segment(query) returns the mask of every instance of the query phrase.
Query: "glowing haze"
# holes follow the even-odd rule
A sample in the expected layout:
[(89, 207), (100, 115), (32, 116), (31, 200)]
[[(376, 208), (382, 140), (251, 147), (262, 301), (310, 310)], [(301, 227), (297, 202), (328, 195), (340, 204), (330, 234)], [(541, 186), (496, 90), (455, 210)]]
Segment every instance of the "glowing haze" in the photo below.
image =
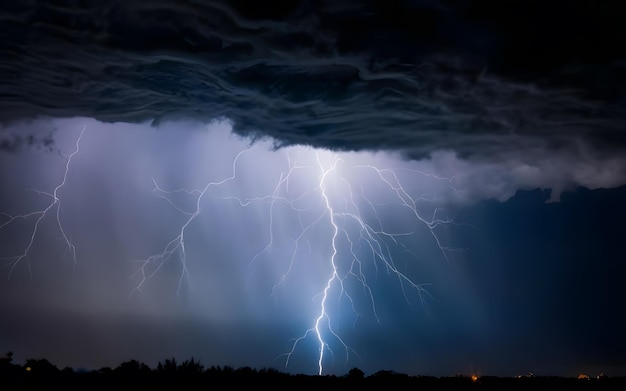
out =
[[(283, 334), (282, 351), (266, 362), (308, 372), (345, 371), (347, 366), (366, 364), (352, 345), (357, 328), (372, 329), (388, 322), (395, 312), (426, 313), (436, 299), (429, 291), (433, 269), (447, 269), (456, 252), (464, 250), (454, 243), (453, 231), (471, 228), (454, 222), (446, 208), (458, 202), (459, 194), (451, 179), (435, 175), (430, 162), (408, 162), (385, 153), (335, 152), (297, 146), (274, 150), (270, 143), (233, 136), (228, 121), (208, 125), (174, 122), (161, 127), (158, 138), (148, 136), (155, 130), (143, 125), (103, 124), (90, 119), (53, 120), (63, 134), (57, 141), (59, 153), (35, 151), (23, 156), (5, 155), (3, 167), (20, 167), (24, 175), (2, 184), (7, 188), (2, 227), (3, 235), (15, 238), (4, 250), (3, 265), (10, 284), (49, 284), (51, 275), (75, 278), (73, 285), (37, 298), (33, 304), (84, 315), (93, 306), (115, 313), (153, 311), (160, 314), (183, 311), (180, 306), (208, 322), (268, 324), (279, 322), (288, 314), (292, 335)], [(177, 138), (183, 126), (189, 137)], [(36, 160), (42, 165), (28, 168)]]

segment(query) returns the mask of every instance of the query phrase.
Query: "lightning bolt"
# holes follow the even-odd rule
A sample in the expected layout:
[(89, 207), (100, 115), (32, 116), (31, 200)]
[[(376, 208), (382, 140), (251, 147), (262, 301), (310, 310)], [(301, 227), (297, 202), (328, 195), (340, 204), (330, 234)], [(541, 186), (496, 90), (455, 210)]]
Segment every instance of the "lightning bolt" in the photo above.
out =
[[(139, 275), (139, 282), (132, 290), (130, 295), (141, 292), (145, 282), (154, 276), (168, 260), (177, 257), (181, 266), (181, 271), (177, 291), (179, 295), (183, 285), (188, 276), (186, 257), (185, 237), (186, 232), (197, 217), (201, 214), (202, 208), (202, 201), (209, 188), (222, 185), (236, 179), (238, 162), (243, 153), (251, 149), (251, 147), (239, 152), (235, 157), (232, 163), (231, 175), (221, 180), (213, 182), (209, 182), (201, 189), (195, 189), (191, 190), (185, 189), (165, 190), (160, 187), (155, 179), (152, 178), (154, 185), (153, 191), (161, 198), (165, 200), (173, 207), (180, 212), (188, 217), (178, 230), (177, 235), (168, 242), (160, 253), (154, 254), (144, 259), (133, 261), (140, 263), (140, 267), (129, 277), (133, 278)], [(195, 197), (194, 210), (186, 210), (171, 199), (172, 194), (182, 193)]]
[(45, 218), (50, 214), (54, 213), (56, 221), (56, 225), (61, 235), (62, 239), (70, 254), (74, 267), (77, 267), (76, 249), (62, 223), (61, 214), (61, 201), (60, 194), (67, 181), (73, 158), (80, 152), (80, 142), (86, 130), (86, 126), (83, 126), (74, 144), (75, 148), (66, 159), (64, 170), (60, 183), (50, 192), (46, 192), (34, 189), (30, 189), (38, 194), (50, 198), (50, 202), (45, 208), (24, 214), (17, 215), (13, 215), (6, 213), (0, 213), (7, 220), (0, 225), (0, 231), (19, 220), (28, 220), (34, 217), (34, 222), (28, 238), (27, 244), (22, 253), (14, 256), (1, 258), (4, 261), (8, 261), (10, 266), (8, 277), (11, 278), (13, 271), (20, 263), (25, 262), (28, 269), (29, 277), (32, 281), (32, 272), (28, 256), (32, 248), (39, 233), (40, 225)]
[[(373, 210), (378, 229), (366, 223), (356, 202), (353, 187), (348, 179), (338, 172), (338, 163), (343, 162), (336, 154), (332, 154), (330, 163), (326, 168), (320, 157), (320, 152), (315, 151), (315, 158), (320, 171), (318, 188), (321, 194), (325, 211), (332, 229), (331, 252), (329, 259), (330, 275), (321, 294), (319, 312), (312, 327), (295, 340), (290, 351), (284, 355), (286, 368), (299, 343), (313, 333), (318, 343), (317, 367), (319, 376), (324, 373), (325, 352), (333, 353), (325, 337), (325, 331), (336, 340), (346, 352), (346, 365), (351, 351), (355, 353), (334, 329), (327, 307), (333, 285), (339, 285), (339, 296), (345, 296), (352, 304), (353, 311), (358, 314), (353, 299), (344, 284), (347, 278), (352, 277), (360, 283), (368, 296), (372, 312), (378, 323), (380, 323), (373, 291), (363, 270), (363, 260), (357, 253), (352, 235), (347, 227), (347, 221), (352, 221), (358, 228), (358, 235), (356, 239), (368, 247), (372, 259), (382, 262), (387, 272), (397, 277), (400, 283), (406, 302), (411, 305), (404, 286), (409, 286), (417, 292), (423, 303), (425, 295), (431, 296), (422, 284), (418, 284), (396, 267), (385, 237), (397, 245), (401, 245), (397, 238), (403, 236), (411, 236), (414, 232), (392, 233), (382, 230), (382, 223), (376, 212), (374, 204), (361, 192), (361, 199)], [(441, 224), (454, 224), (450, 219), (436, 219), (437, 209), (433, 212), (432, 218), (428, 220), (420, 215), (417, 208), (418, 200), (428, 200), (422, 196), (414, 200), (403, 187), (394, 170), (388, 169), (380, 169), (372, 165), (356, 165), (352, 169), (366, 169), (374, 171), (382, 182), (395, 193), (399, 204), (409, 209), (416, 219), (427, 226), (438, 247), (448, 261), (446, 250), (460, 250), (456, 248), (443, 247), (434, 229)], [(331, 179), (344, 184), (346, 194), (344, 211), (338, 211), (329, 194), (328, 183)], [(340, 235), (344, 236), (348, 244), (347, 256), (351, 261), (348, 271), (341, 275), (338, 264)], [(451, 179), (438, 177), (414, 170), (418, 174), (430, 176), (435, 179), (447, 181), (452, 190)]]
[[(329, 224), (330, 230), (328, 264), (328, 275), (319, 294), (319, 307), (311, 327), (294, 340), (289, 351), (279, 356), (284, 358), (287, 368), (299, 345), (306, 339), (313, 336), (318, 345), (317, 374), (323, 375), (328, 355), (334, 356), (330, 339), (337, 343), (345, 353), (346, 365), (352, 354), (359, 356), (348, 344), (337, 329), (330, 303), (347, 299), (356, 315), (354, 325), (362, 314), (355, 298), (348, 286), (348, 282), (357, 282), (370, 306), (369, 311), (380, 324), (374, 289), (370, 283), (367, 271), (369, 261), (377, 273), (384, 272), (398, 281), (404, 300), (411, 306), (410, 292), (415, 292), (423, 305), (427, 298), (433, 298), (423, 284), (418, 283), (395, 263), (393, 253), (397, 249), (418, 258), (404, 243), (404, 239), (417, 235), (414, 230), (390, 230), (385, 228), (384, 217), (379, 210), (382, 205), (373, 201), (367, 194), (368, 190), (350, 178), (350, 174), (358, 171), (367, 174), (395, 198), (394, 205), (402, 207), (413, 220), (427, 228), (437, 248), (448, 262), (448, 252), (464, 250), (444, 245), (436, 231), (445, 225), (456, 224), (453, 220), (444, 217), (441, 209), (435, 207), (427, 218), (420, 211), (419, 204), (431, 202), (437, 196), (425, 194), (413, 198), (394, 169), (379, 168), (372, 164), (350, 165), (335, 152), (299, 147), (294, 152), (287, 153), (287, 168), (277, 173), (275, 185), (269, 194), (246, 197), (237, 194), (217, 197), (225, 201), (233, 200), (243, 207), (258, 203), (268, 203), (267, 243), (252, 258), (249, 264), (249, 281), (265, 259), (277, 260), (273, 253), (279, 245), (277, 238), (280, 234), (293, 242), (284, 271), (272, 287), (271, 296), (275, 294), (288, 279), (297, 260), (297, 255), (305, 245), (311, 250), (312, 230), (321, 224)], [(202, 200), (210, 190), (236, 180), (240, 156), (250, 149), (244, 149), (234, 158), (230, 175), (221, 180), (208, 182), (202, 189), (189, 189), (164, 190), (154, 181), (154, 191), (171, 206), (187, 217), (174, 238), (166, 244), (161, 252), (139, 261), (140, 281), (134, 291), (141, 291), (142, 287), (168, 260), (177, 257), (182, 270), (178, 288), (180, 290), (187, 274), (185, 247), (185, 232), (202, 211)], [(299, 232), (279, 232), (280, 204), (297, 215), (300, 227)], [(416, 170), (404, 169), (411, 174), (424, 176), (436, 181), (444, 181), (451, 191), (456, 191), (452, 185), (452, 179), (440, 177)], [(193, 208), (184, 208), (174, 201), (173, 195), (183, 193), (195, 198)], [(290, 188), (294, 182), (302, 182), (302, 178), (316, 178), (306, 190)]]

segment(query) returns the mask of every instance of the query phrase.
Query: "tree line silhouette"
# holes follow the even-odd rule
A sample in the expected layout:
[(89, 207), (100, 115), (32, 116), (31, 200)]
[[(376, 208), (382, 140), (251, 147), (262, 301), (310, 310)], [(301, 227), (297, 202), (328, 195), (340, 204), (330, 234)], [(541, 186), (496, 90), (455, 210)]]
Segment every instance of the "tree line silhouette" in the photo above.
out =
[(6, 386), (39, 387), (62, 386), (66, 389), (109, 389), (122, 385), (126, 387), (189, 387), (209, 389), (248, 387), (262, 388), (269, 385), (274, 389), (282, 387), (292, 389), (299, 387), (347, 387), (361, 386), (411, 388), (418, 387), (424, 388), (439, 386), (467, 386), (492, 385), (503, 387), (530, 386), (581, 386), (585, 388), (601, 386), (626, 386), (626, 377), (617, 377), (611, 378), (604, 376), (579, 378), (520, 376), (522, 377), (504, 377), (461, 375), (446, 377), (422, 376), (412, 376), (388, 370), (382, 370), (368, 376), (359, 368), (352, 368), (344, 376), (292, 374), (282, 372), (274, 368), (255, 369), (250, 367), (211, 366), (207, 367), (194, 358), (179, 362), (174, 358), (163, 360), (154, 368), (136, 360), (125, 361), (114, 368), (106, 367), (96, 370), (78, 370), (68, 367), (61, 369), (45, 359), (27, 359), (24, 364), (13, 363), (13, 352), (8, 352), (4, 358), (0, 357), (0, 390)]

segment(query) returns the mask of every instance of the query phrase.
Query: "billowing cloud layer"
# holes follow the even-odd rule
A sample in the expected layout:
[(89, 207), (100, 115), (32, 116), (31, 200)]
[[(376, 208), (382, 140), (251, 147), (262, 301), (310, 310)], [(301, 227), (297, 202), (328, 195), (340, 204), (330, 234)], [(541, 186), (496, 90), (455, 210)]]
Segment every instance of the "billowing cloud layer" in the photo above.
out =
[[(626, 184), (623, 153), (626, 142), (624, 119), (625, 51), (623, 41), (624, 6), (620, 2), (585, 3), (525, 1), (501, 2), (464, 1), (453, 7), (442, 1), (280, 1), (264, 8), (247, 1), (117, 1), (80, 3), (61, 0), (50, 3), (30, 1), (8, 3), (0, 13), (0, 79), (0, 121), (7, 122), (40, 116), (69, 117), (82, 116), (113, 122), (161, 121), (165, 119), (230, 119), (236, 133), (261, 137), (270, 136), (279, 145), (305, 144), (344, 150), (396, 150), (415, 158), (428, 157), (434, 151), (447, 151), (460, 159), (500, 165), (508, 171), (521, 169), (523, 178), (542, 177), (530, 186), (560, 181), (555, 187), (578, 185), (594, 187)], [(3, 134), (2, 148), (14, 149), (29, 136)]]

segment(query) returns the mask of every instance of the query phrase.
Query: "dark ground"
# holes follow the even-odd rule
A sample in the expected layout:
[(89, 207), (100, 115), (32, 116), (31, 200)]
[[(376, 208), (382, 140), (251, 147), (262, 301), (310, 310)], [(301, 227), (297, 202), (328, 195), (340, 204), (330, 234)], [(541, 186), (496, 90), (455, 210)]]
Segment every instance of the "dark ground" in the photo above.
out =
[(87, 371), (68, 368), (60, 369), (44, 359), (26, 361), (24, 365), (12, 364), (10, 359), (5, 358), (0, 363), (0, 387), (62, 387), (66, 390), (71, 389), (110, 389), (122, 385), (126, 387), (178, 387), (212, 389), (250, 387), (264, 389), (268, 387), (275, 389), (366, 387), (404, 389), (425, 389), (437, 387), (465, 386), (473, 388), (496, 387), (502, 389), (537, 389), (543, 387), (574, 389), (626, 389), (626, 377), (607, 377), (573, 378), (541, 376), (505, 377), (482, 376), (474, 377), (462, 375), (448, 377), (412, 376), (392, 371), (383, 371), (367, 376), (358, 368), (353, 368), (345, 376), (320, 376), (287, 374), (271, 368), (258, 370), (247, 367), (237, 368), (212, 366), (208, 368), (193, 359), (178, 364), (174, 358), (158, 364), (157, 368), (153, 368), (134, 360), (122, 363), (118, 367)]

